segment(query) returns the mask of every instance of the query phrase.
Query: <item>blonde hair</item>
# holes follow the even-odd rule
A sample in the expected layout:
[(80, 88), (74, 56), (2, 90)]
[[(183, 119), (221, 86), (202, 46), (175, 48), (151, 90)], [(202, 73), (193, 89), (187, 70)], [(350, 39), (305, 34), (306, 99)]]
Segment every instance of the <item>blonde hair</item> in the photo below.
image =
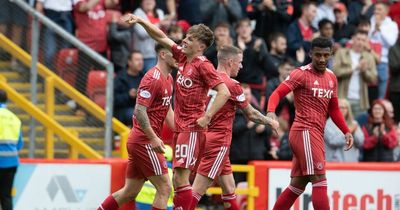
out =
[(341, 102), (343, 105), (344, 103), (344, 107), (345, 105), (348, 111), (347, 114), (347, 116), (344, 116), (344, 117), (346, 121), (347, 125), (352, 125), (354, 123), (354, 119), (351, 107), (349, 102), (348, 101), (348, 100), (342, 98), (340, 99), (339, 100), (339, 106)]

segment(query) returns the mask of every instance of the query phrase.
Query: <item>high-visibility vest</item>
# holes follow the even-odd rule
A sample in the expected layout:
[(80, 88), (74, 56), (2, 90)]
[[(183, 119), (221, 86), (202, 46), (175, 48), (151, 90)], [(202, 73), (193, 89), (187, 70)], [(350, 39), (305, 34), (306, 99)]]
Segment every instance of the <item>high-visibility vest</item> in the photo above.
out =
[[(155, 197), (156, 192), (156, 188), (152, 185), (150, 181), (146, 181), (143, 186), (140, 192), (136, 198), (135, 202), (152, 205)], [(168, 202), (168, 207), (172, 207), (173, 205), (173, 191), (172, 189)], [(173, 173), (172, 170), (173, 169), (168, 168), (168, 173), (170, 178), (172, 178)]]
[(21, 122), (19, 118), (13, 113), (7, 109), (3, 107), (0, 107), (0, 145), (9, 145), (8, 149), (6, 150), (0, 150), (0, 157), (9, 157), (18, 156), (17, 144), (18, 142), (21, 129)]

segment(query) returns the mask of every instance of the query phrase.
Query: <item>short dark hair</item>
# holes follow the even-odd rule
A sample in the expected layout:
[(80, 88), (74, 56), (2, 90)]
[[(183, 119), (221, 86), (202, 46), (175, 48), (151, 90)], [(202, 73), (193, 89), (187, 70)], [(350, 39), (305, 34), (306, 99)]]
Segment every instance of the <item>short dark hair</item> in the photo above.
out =
[(136, 54), (141, 54), (141, 55), (143, 54), (139, 51), (137, 50), (134, 50), (130, 51), (128, 58), (129, 61), (132, 57), (132, 55), (138, 53)]
[(277, 39), (281, 37), (285, 39), (287, 39), (285, 35), (286, 34), (284, 34), (280, 32), (274, 32), (276, 33), (272, 33), (269, 37), (269, 43), (273, 43), (272, 42), (277, 40)]
[(207, 26), (203, 24), (198, 24), (192, 26), (188, 29), (187, 34), (192, 34), (194, 38), (206, 45), (206, 49), (207, 48), (212, 45), (212, 44), (214, 41), (214, 35), (212, 30)]
[(324, 26), (329, 24), (333, 26), (334, 24), (332, 21), (326, 18), (323, 19), (318, 22), (318, 29), (321, 30)]
[(368, 32), (364, 30), (358, 30), (360, 29), (356, 30), (353, 34), (353, 36), (358, 35), (359, 34), (368, 36)]
[(323, 37), (316, 37), (318, 38), (314, 38), (311, 43), (311, 50), (315, 48), (315, 47), (322, 48), (328, 48), (332, 49), (332, 45), (333, 45), (332, 41), (330, 39)]
[(369, 25), (371, 25), (370, 21), (366, 16), (362, 15), (358, 20), (357, 23), (357, 27), (367, 25), (371, 26)]
[(7, 94), (4, 90), (0, 90), (0, 103), (6, 103), (8, 99)]
[(217, 56), (219, 62), (221, 59), (225, 59), (235, 55), (243, 53), (244, 52), (240, 49), (234, 46), (228, 45), (224, 45), (226, 46), (222, 46), (218, 51)]
[(228, 22), (222, 21), (223, 22), (219, 22), (214, 28), (214, 30), (219, 27), (224, 28), (230, 29), (230, 24)]
[(280, 62), (278, 67), (281, 67), (285, 65), (295, 66), (294, 62), (291, 58), (287, 57), (286, 57)]
[(163, 49), (167, 49), (165, 46), (159, 43), (156, 43), (155, 48), (156, 53), (158, 53)]

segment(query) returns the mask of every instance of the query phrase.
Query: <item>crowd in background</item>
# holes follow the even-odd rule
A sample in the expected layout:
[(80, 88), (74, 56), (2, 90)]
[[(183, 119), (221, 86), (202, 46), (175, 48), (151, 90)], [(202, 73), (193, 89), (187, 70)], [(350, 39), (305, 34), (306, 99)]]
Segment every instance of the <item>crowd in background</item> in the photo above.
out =
[[(129, 27), (121, 21), (121, 15), (129, 12), (148, 20), (157, 25), (175, 41), (179, 43), (191, 25), (202, 23), (207, 25), (214, 31), (215, 41), (205, 54), (212, 63), (217, 66), (217, 50), (224, 45), (234, 45), (243, 50), (243, 67), (235, 79), (241, 83), (248, 100), (261, 111), (265, 111), (269, 96), (280, 83), (297, 67), (307, 64), (310, 60), (308, 56), (311, 40), (319, 36), (330, 38), (334, 44), (333, 55), (328, 66), (338, 78), (338, 95), (340, 99), (340, 108), (355, 139), (355, 148), (348, 152), (344, 152), (345, 143), (344, 136), (329, 118), (325, 129), (326, 157), (328, 161), (400, 161), (400, 84), (400, 43), (398, 39), (400, 20), (400, 2), (393, 0), (382, 1), (368, 0), (322, 0), (316, 1), (296, 0), (74, 0), (36, 0), (35, 8), (75, 36), (88, 46), (113, 62), (116, 75), (114, 89), (114, 116), (130, 127), (137, 92), (137, 88), (144, 73), (156, 63), (155, 43), (140, 25)], [(233, 127), (233, 140), (230, 154), (232, 163), (244, 164), (251, 160), (290, 160), (292, 155), (288, 141), (288, 131), (294, 119), (295, 111), (293, 95), (289, 94), (281, 101), (277, 110), (281, 126), (277, 134), (271, 132), (268, 127), (252, 123), (238, 110)], [(46, 41), (45, 62), (51, 66), (58, 46), (54, 32), (48, 29), (45, 33)], [(78, 78), (87, 78), (88, 71), (95, 62), (84, 62), (92, 59), (80, 54)], [(86, 80), (76, 83), (76, 88), (84, 93)]]

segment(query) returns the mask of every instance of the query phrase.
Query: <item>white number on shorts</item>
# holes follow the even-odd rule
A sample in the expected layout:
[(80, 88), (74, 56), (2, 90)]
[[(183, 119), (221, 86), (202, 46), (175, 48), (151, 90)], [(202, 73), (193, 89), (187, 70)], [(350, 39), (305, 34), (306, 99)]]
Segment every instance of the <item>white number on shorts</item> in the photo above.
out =
[(175, 156), (177, 158), (186, 158), (187, 156), (188, 145), (184, 144), (180, 144), (182, 145), (176, 145)]

